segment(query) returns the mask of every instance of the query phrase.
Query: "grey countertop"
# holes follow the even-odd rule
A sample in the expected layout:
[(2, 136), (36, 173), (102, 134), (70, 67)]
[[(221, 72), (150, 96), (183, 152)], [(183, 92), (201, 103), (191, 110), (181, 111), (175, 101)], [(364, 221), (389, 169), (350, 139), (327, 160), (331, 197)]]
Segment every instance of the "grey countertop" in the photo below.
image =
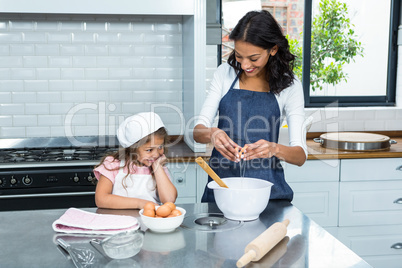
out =
[[(274, 223), (286, 219), (290, 220), (287, 235), (281, 242), (258, 262), (252, 263), (246, 267), (334, 267), (338, 268), (347, 267), (371, 267), (357, 255), (293, 206), (289, 202), (281, 201), (270, 201), (266, 209), (257, 220), (248, 222), (227, 225), (228, 230), (210, 231), (200, 230), (188, 223), (198, 215), (202, 215), (206, 213), (221, 213), (215, 204), (192, 204), (178, 205), (188, 210), (182, 226), (170, 233), (160, 234), (154, 233), (142, 227), (145, 232), (144, 244), (140, 252), (132, 258), (121, 260), (108, 259), (102, 255), (89, 244), (90, 239), (98, 236), (73, 235), (53, 232), (52, 223), (64, 213), (66, 209), (23, 211), (0, 212), (0, 267), (8, 268), (19, 267), (74, 267), (73, 263), (58, 247), (55, 242), (57, 238), (61, 237), (75, 247), (85, 247), (95, 251), (96, 265), (90, 267), (229, 267), (236, 267), (236, 262), (244, 252), (245, 246), (256, 237)], [(138, 210), (104, 210), (93, 208), (82, 208), (88, 211), (109, 214), (131, 215), (139, 218)]]

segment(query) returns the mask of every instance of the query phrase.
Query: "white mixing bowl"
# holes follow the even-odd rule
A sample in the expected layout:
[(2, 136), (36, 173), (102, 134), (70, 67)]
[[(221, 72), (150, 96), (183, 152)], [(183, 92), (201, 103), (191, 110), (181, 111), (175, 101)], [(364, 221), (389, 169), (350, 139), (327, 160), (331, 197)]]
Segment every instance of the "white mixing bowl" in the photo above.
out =
[(261, 179), (234, 177), (231, 177), (222, 179), (229, 188), (220, 187), (214, 180), (208, 183), (208, 188), (213, 189), (217, 206), (222, 212), (226, 218), (233, 220), (249, 221), (257, 219), (261, 213), (266, 207), (269, 201), (272, 185), (272, 183)]

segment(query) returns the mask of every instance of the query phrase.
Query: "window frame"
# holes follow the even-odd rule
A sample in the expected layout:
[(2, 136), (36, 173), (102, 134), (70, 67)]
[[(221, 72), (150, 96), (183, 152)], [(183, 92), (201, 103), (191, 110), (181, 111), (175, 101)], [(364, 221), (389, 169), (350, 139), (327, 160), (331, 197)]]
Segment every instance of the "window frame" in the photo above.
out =
[(311, 37), (312, 15), (312, 0), (305, 0), (303, 39), (303, 64), (302, 82), (304, 93), (305, 103), (305, 107), (323, 107), (327, 106), (346, 107), (373, 106), (395, 106), (396, 92), (397, 61), (398, 59), (398, 46), (397, 42), (398, 36), (398, 29), (401, 12), (401, 5), (400, 0), (391, 0), (389, 39), (388, 56), (388, 65), (387, 76), (386, 95), (370, 96), (310, 96), (310, 69)]

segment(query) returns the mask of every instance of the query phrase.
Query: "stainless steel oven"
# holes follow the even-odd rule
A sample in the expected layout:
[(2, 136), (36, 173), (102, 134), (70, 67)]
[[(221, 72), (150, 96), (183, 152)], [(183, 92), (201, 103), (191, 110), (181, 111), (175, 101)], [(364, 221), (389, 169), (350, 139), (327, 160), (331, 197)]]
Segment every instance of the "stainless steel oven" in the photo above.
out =
[(93, 174), (93, 168), (105, 154), (118, 150), (118, 144), (116, 138), (111, 136), (93, 136), (95, 137), (53, 138), (2, 139), (0, 139), (0, 211), (79, 207), (94, 207), (95, 178)]

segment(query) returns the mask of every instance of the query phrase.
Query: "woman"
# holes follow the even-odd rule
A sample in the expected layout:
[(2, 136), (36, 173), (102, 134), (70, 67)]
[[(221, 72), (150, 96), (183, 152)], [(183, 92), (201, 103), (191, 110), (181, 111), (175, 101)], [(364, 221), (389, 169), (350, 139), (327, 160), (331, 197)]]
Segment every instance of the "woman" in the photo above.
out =
[[(228, 59), (228, 63), (222, 64), (216, 71), (198, 121), (194, 129), (194, 140), (200, 143), (212, 143), (214, 147), (210, 161), (210, 166), (221, 178), (244, 176), (268, 180), (274, 184), (271, 193), (271, 199), (285, 199), (291, 201), (294, 193), (284, 179), (284, 172), (279, 160), (300, 166), (304, 164), (307, 157), (307, 150), (304, 126), (304, 98), (301, 84), (292, 71), (292, 66), (295, 56), (290, 53), (288, 42), (284, 36), (279, 25), (268, 11), (251, 11), (244, 16), (230, 34), (229, 38), (234, 41), (235, 48)], [(279, 128), (285, 115), (289, 128), (290, 146), (277, 144)], [(206, 187), (201, 202), (215, 202), (213, 192)], [(219, 112), (218, 127), (212, 127), (217, 112)], [(239, 153), (241, 149), (245, 150), (241, 157)]]

